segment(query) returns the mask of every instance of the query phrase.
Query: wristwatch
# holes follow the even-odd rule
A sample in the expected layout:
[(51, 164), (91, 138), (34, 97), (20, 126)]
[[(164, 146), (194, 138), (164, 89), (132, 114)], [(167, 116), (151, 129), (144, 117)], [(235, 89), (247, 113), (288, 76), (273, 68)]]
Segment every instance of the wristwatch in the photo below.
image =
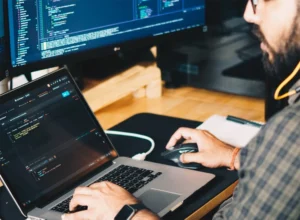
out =
[(141, 203), (137, 203), (139, 204), (129, 205), (124, 205), (123, 207), (117, 215), (116, 214), (115, 220), (128, 220), (132, 219), (135, 214), (139, 211), (145, 209), (147, 209), (145, 205)]

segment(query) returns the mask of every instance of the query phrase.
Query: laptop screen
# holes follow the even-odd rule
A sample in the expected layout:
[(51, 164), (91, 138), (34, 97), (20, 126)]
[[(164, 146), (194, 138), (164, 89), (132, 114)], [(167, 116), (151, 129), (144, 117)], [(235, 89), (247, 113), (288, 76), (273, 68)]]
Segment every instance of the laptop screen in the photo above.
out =
[(59, 73), (55, 73), (21, 89), (16, 95), (10, 94), (9, 100), (5, 97), (0, 98), (0, 164), (2, 174), (10, 185), (20, 205), (25, 208), (31, 206), (44, 195), (52, 193), (57, 189), (70, 184), (113, 158), (116, 154), (111, 144), (105, 135), (102, 129), (74, 84), (72, 79), (64, 69), (64, 74)]

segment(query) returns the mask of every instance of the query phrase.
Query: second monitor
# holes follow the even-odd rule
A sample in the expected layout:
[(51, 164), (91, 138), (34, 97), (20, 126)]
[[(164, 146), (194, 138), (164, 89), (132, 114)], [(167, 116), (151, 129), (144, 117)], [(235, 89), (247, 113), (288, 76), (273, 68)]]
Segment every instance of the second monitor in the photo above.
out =
[(3, 0), (0, 0), (0, 95), (3, 91), (2, 92), (3, 88), (1, 87), (4, 87), (4, 83), (7, 83), (2, 81), (5, 77), (6, 66), (5, 63), (4, 45), (4, 24), (3, 7)]
[(16, 71), (26, 67), (27, 70), (34, 70), (40, 68), (46, 68), (51, 66), (65, 63), (74, 58), (81, 60), (89, 58), (97, 52), (97, 56), (112, 53), (118, 50), (126, 44), (131, 42), (131, 46), (144, 45), (147, 39), (151, 41), (159, 36), (197, 27), (205, 25), (205, 0), (123, 0), (95, 1), (87, 0), (83, 1), (75, 0), (63, 0), (57, 1), (49, 0), (45, 1), (39, 0), (33, 1), (13, 0), (7, 2), (8, 28), (10, 39), (10, 65)]

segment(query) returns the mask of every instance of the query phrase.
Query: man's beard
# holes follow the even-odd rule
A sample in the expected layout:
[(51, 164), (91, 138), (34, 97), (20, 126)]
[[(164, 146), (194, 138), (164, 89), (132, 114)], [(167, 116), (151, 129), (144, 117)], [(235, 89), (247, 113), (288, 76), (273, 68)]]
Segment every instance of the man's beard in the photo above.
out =
[[(272, 63), (270, 60), (268, 52), (263, 52), (263, 62), (265, 70), (268, 75), (276, 78), (281, 81), (285, 79), (294, 69), (300, 60), (300, 51), (299, 42), (296, 41), (300, 37), (296, 34), (300, 32), (297, 30), (299, 27), (296, 21), (299, 19), (295, 19), (293, 26), (293, 31), (289, 37), (280, 48), (280, 52), (276, 53), (266, 40), (262, 32), (258, 26), (254, 25), (253, 29), (253, 33), (259, 38), (261, 42), (265, 44), (268, 49), (273, 56)], [(300, 78), (299, 73), (297, 78)]]

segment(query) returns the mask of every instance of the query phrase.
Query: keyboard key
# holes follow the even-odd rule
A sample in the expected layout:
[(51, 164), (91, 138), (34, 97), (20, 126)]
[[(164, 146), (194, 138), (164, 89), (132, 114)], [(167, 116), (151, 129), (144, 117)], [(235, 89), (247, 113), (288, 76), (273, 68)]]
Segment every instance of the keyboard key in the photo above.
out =
[(88, 207), (86, 206), (78, 206), (72, 211), (68, 211), (68, 213), (73, 213), (81, 211), (84, 211), (88, 209)]
[[(120, 166), (111, 171), (94, 182), (109, 181), (118, 185), (122, 187), (131, 193), (135, 192), (162, 174), (161, 172), (154, 173), (154, 171), (141, 168), (133, 167), (124, 165), (120, 165)], [(69, 198), (52, 208), (52, 210), (63, 213), (68, 213), (69, 211), (69, 204), (72, 198), (73, 197), (69, 197)], [(85, 206), (78, 206), (74, 212), (86, 210), (88, 208)]]
[(137, 191), (137, 190), (138, 189), (133, 187), (129, 189), (128, 192), (132, 193), (132, 194)]
[(156, 175), (156, 177), (161, 175), (163, 173), (159, 172), (157, 173), (156, 173), (155, 177)]

